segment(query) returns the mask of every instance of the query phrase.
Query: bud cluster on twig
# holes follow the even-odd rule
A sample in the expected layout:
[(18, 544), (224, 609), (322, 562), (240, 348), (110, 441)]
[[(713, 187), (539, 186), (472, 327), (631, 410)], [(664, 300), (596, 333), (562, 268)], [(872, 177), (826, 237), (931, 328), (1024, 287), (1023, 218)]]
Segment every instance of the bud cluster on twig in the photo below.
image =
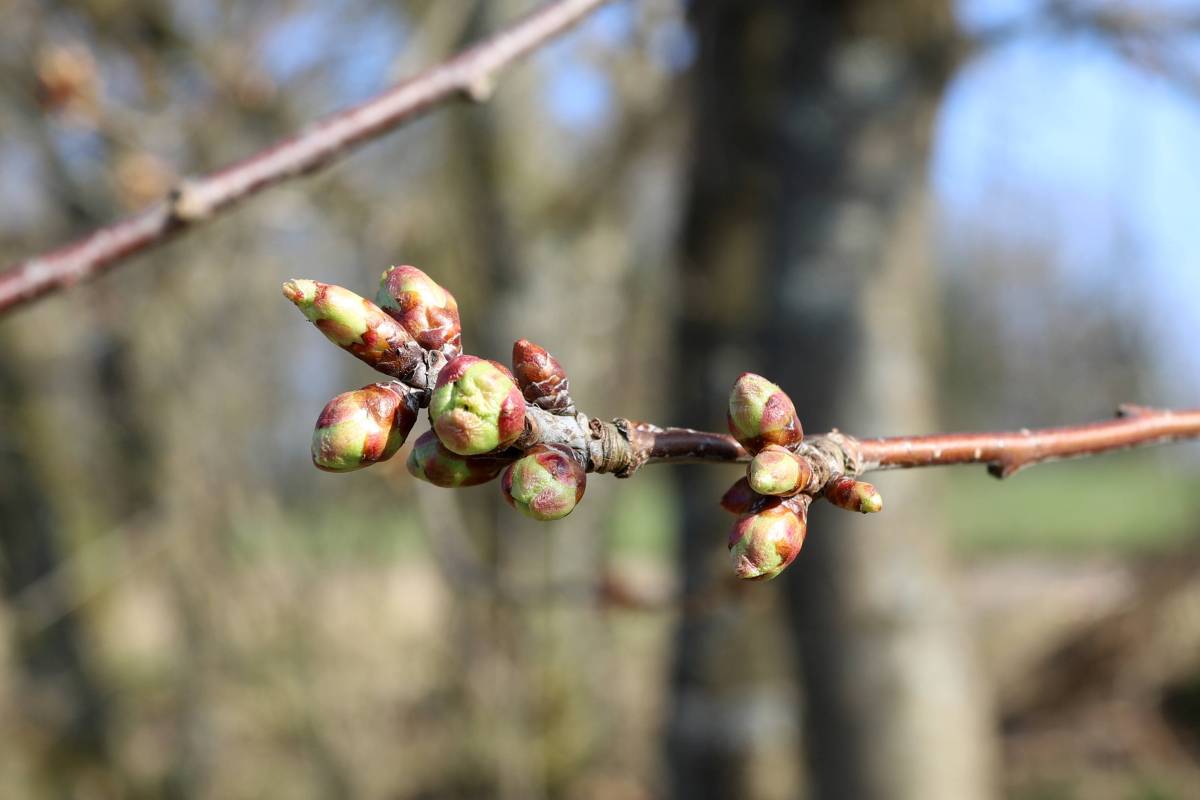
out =
[(400, 265), (384, 271), (374, 303), (342, 287), (310, 280), (293, 279), (284, 284), (283, 292), (330, 341), (394, 380), (342, 394), (330, 401), (319, 418), (313, 434), (312, 459), (317, 468), (332, 472), (350, 472), (390, 458), (403, 445), (421, 407), (427, 407), (432, 430), (417, 438), (406, 465), (410, 473), (437, 486), (451, 488), (479, 485), (503, 476), (502, 491), (509, 504), (536, 520), (554, 520), (569, 515), (584, 494), (589, 457), (567, 445), (538, 439), (527, 408), (567, 418), (571, 426), (580, 427), (565, 371), (546, 350), (524, 339), (513, 345), (513, 372), (500, 363), (461, 353), (461, 324), (454, 295), (414, 266)]
[(798, 556), (806, 537), (809, 505), (821, 497), (837, 508), (863, 513), (881, 512), (883, 501), (875, 486), (857, 479), (865, 470), (982, 462), (999, 478), (1040, 461), (1090, 455), (1114, 449), (1200, 437), (1200, 412), (1128, 408), (1122, 419), (1054, 429), (859, 440), (836, 431), (806, 438), (791, 398), (779, 386), (761, 376), (746, 372), (735, 381), (729, 397), (727, 419), (730, 435), (680, 428), (668, 428), (622, 419), (606, 422), (577, 412), (562, 365), (543, 348), (523, 338), (513, 345), (511, 371), (500, 363), (463, 353), (458, 305), (453, 295), (416, 267), (402, 265), (385, 270), (374, 302), (339, 286), (295, 278), (283, 284), (283, 293), (334, 344), (392, 379), (338, 395), (321, 411), (312, 438), (312, 463), (325, 472), (349, 472), (389, 459), (401, 448), (422, 408), (427, 408), (432, 429), (417, 438), (406, 463), (410, 474), (443, 488), (475, 486), (498, 478), (507, 503), (534, 520), (557, 520), (569, 515), (584, 496), (588, 472), (627, 477), (649, 462), (747, 463), (746, 472), (722, 497), (719, 505), (738, 516), (727, 541), (737, 577), (765, 581), (778, 575)]
[(738, 378), (730, 392), (727, 419), (730, 433), (752, 456), (745, 478), (738, 480), (723, 496), (721, 506), (739, 516), (730, 534), (729, 547), (738, 577), (764, 581), (775, 577), (797, 557), (806, 536), (808, 508), (814, 498), (823, 497), (839, 508), (867, 513), (882, 510), (882, 499), (874, 486), (831, 470), (825, 461), (804, 450), (804, 432), (791, 398), (778, 386), (760, 375), (745, 373)]
[[(319, 469), (346, 473), (391, 458), (411, 431), (419, 407), (427, 407), (432, 429), (417, 439), (406, 464), (410, 473), (439, 487), (454, 488), (481, 484), (502, 476), (501, 489), (507, 503), (533, 519), (554, 520), (567, 516), (584, 496), (588, 471), (611, 471), (625, 476), (656, 455), (659, 436), (664, 444), (707, 435), (679, 429), (671, 431), (624, 421), (609, 426), (577, 414), (564, 368), (545, 349), (523, 338), (513, 345), (511, 372), (501, 363), (462, 353), (459, 309), (452, 294), (414, 266), (402, 265), (384, 271), (374, 303), (341, 287), (310, 280), (290, 280), (283, 292), (333, 343), (395, 380), (338, 395), (324, 409), (313, 433), (312, 460)], [(746, 474), (722, 498), (721, 505), (739, 516), (728, 541), (737, 576), (758, 581), (776, 576), (798, 555), (806, 534), (808, 507), (815, 497), (824, 497), (838, 507), (864, 512), (882, 509), (875, 487), (843, 474), (814, 448), (804, 449), (804, 434), (791, 399), (778, 385), (748, 372), (736, 380), (728, 403), (729, 432), (751, 458)], [(673, 453), (679, 458), (697, 454), (684, 448)]]

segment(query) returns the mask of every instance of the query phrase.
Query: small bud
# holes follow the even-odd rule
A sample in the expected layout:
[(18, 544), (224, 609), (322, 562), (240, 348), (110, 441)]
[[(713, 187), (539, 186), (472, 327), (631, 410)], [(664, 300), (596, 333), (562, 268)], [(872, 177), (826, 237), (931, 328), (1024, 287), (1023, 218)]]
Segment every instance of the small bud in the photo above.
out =
[(283, 294), (333, 342), (380, 372), (406, 381), (423, 362), (423, 351), (403, 327), (372, 302), (340, 286), (303, 279), (292, 279), (283, 284)]
[(443, 446), (433, 431), (426, 431), (416, 441), (406, 463), (407, 469), (414, 476), (441, 488), (457, 488), (473, 486), (488, 482), (498, 477), (505, 467), (512, 463), (512, 459), (499, 456), (461, 456), (450, 451)]
[(756, 513), (741, 516), (735, 524), (730, 534), (729, 545), (736, 575), (745, 580), (768, 580), (776, 576), (792, 563), (800, 551), (806, 535), (807, 514), (805, 504), (789, 504), (776, 500), (774, 504)]
[(586, 483), (585, 469), (566, 448), (537, 445), (510, 466), (503, 475), (501, 486), (505, 499), (514, 507), (533, 519), (544, 521), (560, 519), (570, 514), (584, 494)]
[(834, 505), (842, 509), (864, 513), (873, 513), (881, 511), (883, 507), (882, 498), (875, 486), (869, 483), (859, 481), (846, 476), (837, 476), (828, 481), (823, 489), (823, 495)]
[(390, 458), (402, 445), (416, 420), (418, 407), (415, 396), (401, 385), (376, 383), (336, 396), (324, 408), (315, 426), (311, 449), (313, 463), (319, 469), (332, 472), (353, 471)]
[(65, 43), (43, 47), (33, 54), (36, 84), (36, 99), (43, 109), (53, 112), (67, 112), (79, 122), (94, 123), (98, 109), (97, 104), (101, 81), (94, 56), (88, 48), (79, 43)]
[(402, 325), (407, 332), (425, 349), (443, 352), (447, 358), (452, 358), (461, 352), (461, 326), (457, 302), (450, 293), (418, 268), (407, 265), (389, 267), (382, 275), (380, 288), (376, 297), (377, 304)]
[(573, 416), (576, 410), (569, 393), (569, 381), (558, 361), (543, 348), (525, 339), (514, 342), (512, 357), (514, 374), (525, 398), (528, 402), (552, 413)]
[(757, 494), (750, 486), (748, 479), (744, 477), (733, 484), (721, 498), (720, 504), (725, 510), (738, 515), (750, 513), (758, 503), (764, 499), (762, 495)]
[(777, 385), (760, 376), (750, 373), (743, 373), (736, 382), (730, 395), (727, 419), (730, 432), (750, 453), (756, 453), (764, 447), (771, 444), (787, 447), (797, 444), (802, 440), (803, 432), (791, 400)]
[(525, 406), (523, 398), (511, 374), (500, 364), (468, 355), (462, 355), (453, 359), (442, 368), (429, 405), (431, 423), (438, 437), (448, 449), (461, 455), (475, 455), (510, 446), (524, 431)]
[(792, 452), (777, 445), (768, 445), (756, 454), (748, 467), (747, 475), (750, 488), (759, 495), (791, 496), (805, 489), (813, 479), (813, 471), (807, 460)]

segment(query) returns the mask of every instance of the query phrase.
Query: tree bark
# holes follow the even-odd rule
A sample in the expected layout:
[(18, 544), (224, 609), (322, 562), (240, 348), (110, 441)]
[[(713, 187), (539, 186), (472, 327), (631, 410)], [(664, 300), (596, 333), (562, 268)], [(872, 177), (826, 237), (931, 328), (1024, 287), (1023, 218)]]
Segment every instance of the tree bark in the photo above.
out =
[(5, 601), (13, 604), (15, 612), (16, 646), (24, 687), (17, 693), (33, 739), (42, 743), (37, 768), (48, 797), (76, 797), (81, 783), (92, 781), (116, 791), (119, 773), (111, 766), (110, 709), (88, 654), (78, 615), (51, 613), (48, 624), (41, 604), (30, 607), (30, 596), (54, 608), (69, 609), (74, 605), (72, 588), (58, 571), (62, 563), (54, 505), (31, 455), (37, 445), (21, 432), (29, 430), (28, 400), (22, 381), (10, 359), (0, 357), (0, 414), (5, 421), (0, 427), (0, 469), (0, 590)]
[[(695, 286), (680, 326), (695, 349), (683, 359), (684, 374), (705, 375), (746, 320), (755, 330), (758, 359), (743, 360), (741, 369), (756, 367), (791, 392), (807, 430), (843, 427), (857, 432), (932, 429), (931, 322), (938, 312), (928, 266), (926, 169), (932, 117), (954, 56), (950, 4), (939, 0), (834, 3), (730, 2), (711, 0), (694, 8), (700, 51), (697, 74), (696, 149), (683, 247), (686, 285)], [(919, 482), (887, 476), (880, 482), (890, 505), (886, 517), (862, 521), (817, 505), (810, 521), (808, 543), (782, 583), (803, 672), (807, 748), (813, 795), (831, 798), (986, 798), (993, 790), (988, 706), (982, 699), (950, 584), (950, 572), (936, 518), (936, 489), (923, 474)], [(717, 796), (736, 787), (691, 794), (687, 776), (698, 759), (676, 739), (673, 772), (679, 796)], [(685, 619), (680, 636), (679, 673), (691, 672), (706, 637)], [(715, 516), (704, 504), (712, 492), (685, 484), (688, 530)], [(732, 316), (724, 330), (701, 317), (706, 304)], [(738, 763), (703, 760), (718, 779), (739, 772)], [(705, 277), (729, 262), (737, 264), (724, 286)], [(699, 553), (685, 559), (686, 584), (695, 582)], [(681, 394), (711, 397), (718, 389), (696, 385)], [(688, 681), (676, 674), (677, 699), (686, 696)], [(697, 419), (684, 404), (679, 419)]]
[[(781, 188), (767, 151), (782, 110), (778, 101), (782, 52), (771, 35), (772, 16), (792, 14), (780, 4), (757, 2), (698, 2), (692, 10), (700, 50), (693, 77), (693, 141), (681, 237), (678, 314), (676, 321), (676, 372), (671, 379), (674, 421), (720, 431), (725, 425), (722, 399), (741, 370), (769, 371), (755, 353), (756, 327), (774, 212)], [(681, 466), (673, 470), (680, 497), (683, 608), (676, 635), (668, 741), (669, 777), (672, 796), (691, 799), (761, 796), (751, 788), (750, 764), (756, 752), (769, 748), (759, 721), (743, 719), (757, 686), (785, 676), (771, 676), (765, 644), (739, 618), (764, 612), (746, 607), (717, 589), (730, 570), (723, 543), (732, 520), (716, 503), (738, 472)], [(759, 596), (778, 597), (775, 587), (759, 585)], [(784, 628), (777, 622), (765, 628), (775, 640)], [(796, 763), (785, 754), (776, 764)]]

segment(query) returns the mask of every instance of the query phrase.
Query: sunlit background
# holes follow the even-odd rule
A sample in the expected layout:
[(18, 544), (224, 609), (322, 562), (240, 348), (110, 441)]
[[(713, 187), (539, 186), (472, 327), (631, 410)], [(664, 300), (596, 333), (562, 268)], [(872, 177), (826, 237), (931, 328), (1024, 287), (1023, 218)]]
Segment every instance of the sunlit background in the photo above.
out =
[[(315, 176), (286, 184), (113, 273), (0, 319), (0, 798), (358, 798), (1200, 798), (1200, 446), (1182, 445), (1037, 468), (998, 483), (977, 467), (880, 475), (886, 512), (862, 518), (816, 508), (801, 561), (771, 584), (735, 585), (724, 548), (729, 519), (716, 503), (737, 468), (650, 466), (626, 482), (593, 475), (580, 508), (562, 523), (534, 524), (505, 506), (495, 485), (451, 492), (420, 485), (394, 460), (348, 476), (318, 473), (308, 461), (312, 423), (329, 397), (372, 381), (374, 373), (329, 345), (279, 294), (287, 277), (315, 277), (369, 295), (388, 264), (415, 263), (457, 295), (467, 351), (506, 362), (514, 338), (539, 341), (563, 362), (584, 412), (722, 430), (726, 389), (743, 369), (766, 373), (790, 391), (809, 431), (835, 426), (862, 436), (1063, 424), (1107, 417), (1119, 403), (1200, 406), (1200, 3), (1181, 0), (845, 0), (620, 0), (506, 74), (488, 105), (443, 108)], [(536, 6), (528, 0), (62, 0), (0, 0), (0, 264), (43, 250), (161, 199), (180, 178), (217, 169), (431, 64)]]

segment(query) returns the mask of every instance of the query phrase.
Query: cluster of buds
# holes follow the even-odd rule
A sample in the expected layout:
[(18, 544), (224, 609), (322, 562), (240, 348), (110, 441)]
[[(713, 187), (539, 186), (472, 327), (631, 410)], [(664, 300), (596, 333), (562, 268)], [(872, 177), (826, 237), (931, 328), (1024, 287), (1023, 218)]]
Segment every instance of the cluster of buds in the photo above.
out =
[(727, 420), (731, 435), (753, 456), (745, 477), (736, 482), (721, 499), (722, 508), (739, 515), (727, 542), (738, 578), (767, 581), (782, 572), (797, 557), (806, 536), (808, 507), (816, 496), (824, 497), (840, 508), (866, 513), (882, 510), (882, 499), (873, 485), (837, 474), (822, 482), (809, 459), (802, 453), (803, 431), (792, 400), (779, 386), (752, 372), (739, 376), (730, 394)]
[[(417, 268), (405, 265), (386, 269), (374, 302), (336, 285), (297, 279), (284, 283), (283, 292), (329, 340), (393, 380), (340, 394), (328, 403), (318, 419), (312, 439), (312, 461), (321, 470), (347, 473), (391, 458), (405, 442), (422, 407), (427, 407), (431, 430), (418, 437), (406, 462), (409, 473), (439, 487), (455, 488), (479, 485), (499, 478), (503, 496), (512, 507), (536, 520), (558, 520), (570, 514), (585, 494), (587, 470), (618, 471), (570, 435), (547, 439), (545, 432), (589, 425), (587, 418), (577, 415), (564, 369), (545, 349), (523, 338), (513, 345), (511, 371), (500, 363), (463, 353), (457, 302), (450, 293)], [(737, 576), (749, 580), (771, 580), (793, 562), (804, 544), (810, 503), (820, 497), (838, 507), (864, 513), (881, 511), (882, 501), (874, 486), (838, 473), (813, 445), (807, 443), (792, 400), (777, 384), (747, 372), (737, 379), (729, 397), (728, 424), (732, 436), (752, 457), (745, 475), (722, 497), (721, 506), (739, 516), (727, 541)], [(606, 441), (599, 426), (590, 434), (598, 442)]]
[(387, 383), (378, 383), (336, 396), (325, 406), (314, 429), (311, 452), (314, 465), (327, 472), (348, 472), (391, 458), (403, 444), (411, 430), (427, 393), (419, 383), (431, 364), (440, 363), (458, 351), (461, 333), (456, 303), (452, 295), (414, 267), (396, 267), (384, 273), (376, 304), (343, 287), (304, 279), (287, 280), (282, 292), (330, 341), (378, 371), (397, 380)]
[(408, 472), (439, 487), (456, 488), (482, 484), (503, 476), (502, 491), (509, 504), (536, 520), (555, 520), (568, 515), (583, 497), (587, 474), (582, 457), (567, 447), (534, 445), (523, 450), (513, 447), (527, 430), (526, 404), (554, 414), (575, 416), (565, 371), (546, 350), (524, 339), (513, 347), (513, 373), (500, 363), (461, 353), (461, 327), (457, 303), (452, 294), (416, 267), (404, 265), (385, 270), (374, 303), (340, 286), (296, 278), (285, 283), (282, 291), (329, 340), (375, 369), (396, 379), (339, 395), (329, 402), (316, 423), (312, 444), (312, 462), (323, 471), (347, 472), (389, 459), (400, 449), (414, 424), (420, 407), (427, 406), (432, 430), (417, 438), (407, 461)]
[[(461, 330), (455, 298), (421, 271), (409, 266), (386, 272), (378, 295), (386, 309), (337, 285), (298, 278), (283, 284), (283, 294), (333, 343), (361, 361), (396, 380), (383, 384), (372, 384), (332, 398), (318, 418), (312, 436), (312, 464), (331, 473), (346, 473), (392, 458), (408, 438), (425, 395), (419, 383), (432, 363), (444, 361), (447, 353), (458, 346)], [(391, 273), (403, 269), (403, 281), (390, 281)], [(437, 342), (438, 350), (426, 347), (426, 342)], [(393, 289), (398, 297), (384, 301)]]

